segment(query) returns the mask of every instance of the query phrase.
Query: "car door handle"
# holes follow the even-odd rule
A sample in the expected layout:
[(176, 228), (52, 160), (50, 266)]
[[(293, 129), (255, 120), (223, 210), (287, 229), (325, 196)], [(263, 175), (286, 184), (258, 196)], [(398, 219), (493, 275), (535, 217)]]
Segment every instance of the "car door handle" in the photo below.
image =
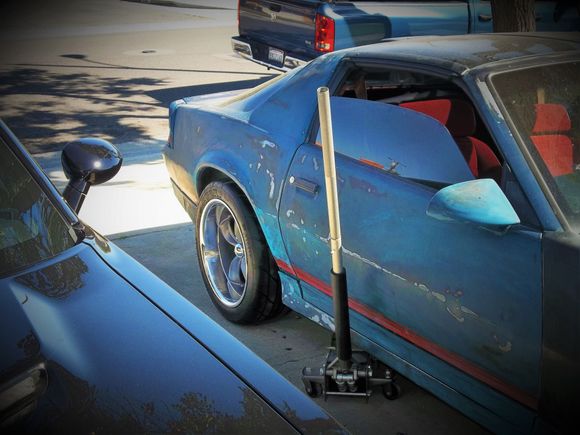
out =
[(289, 179), (289, 183), (299, 189), (303, 190), (312, 195), (315, 195), (319, 189), (319, 185), (311, 181), (298, 177), (291, 176)]

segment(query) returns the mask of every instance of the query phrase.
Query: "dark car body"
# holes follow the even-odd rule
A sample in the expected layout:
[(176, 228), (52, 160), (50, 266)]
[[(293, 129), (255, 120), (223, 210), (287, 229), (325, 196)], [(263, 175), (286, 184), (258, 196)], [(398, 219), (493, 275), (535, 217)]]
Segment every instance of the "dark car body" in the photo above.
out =
[[(0, 174), (1, 270), (0, 285), (0, 431), (76, 433), (142, 433), (146, 432), (231, 433), (275, 432), (279, 433), (343, 431), (327, 414), (245, 347), (149, 271), (78, 219), (37, 165), (4, 124), (0, 124), (0, 150), (3, 168), (9, 171)], [(51, 246), (58, 246), (58, 252), (49, 251)]]
[[(376, 357), (495, 432), (503, 433), (569, 429), (580, 406), (580, 301), (579, 156), (573, 143), (579, 140), (577, 69), (580, 58), (579, 34), (484, 34), (400, 39), (329, 54), (252, 91), (225, 100), (222, 95), (211, 105), (210, 97), (175, 102), (170, 109), (171, 136), (164, 155), (178, 197), (190, 214), (209, 183), (233, 183), (249, 202), (280, 271), (282, 299), (286, 305), (326, 327), (333, 328), (331, 291), (329, 284), (328, 226), (315, 91), (322, 86), (330, 88), (345, 265), (349, 278), (351, 329), (355, 341)], [(461, 120), (454, 126), (415, 107), (457, 100), (470, 110), (457, 110)], [(457, 144), (477, 146), (476, 167)], [(550, 158), (546, 157), (545, 141), (554, 145)]]

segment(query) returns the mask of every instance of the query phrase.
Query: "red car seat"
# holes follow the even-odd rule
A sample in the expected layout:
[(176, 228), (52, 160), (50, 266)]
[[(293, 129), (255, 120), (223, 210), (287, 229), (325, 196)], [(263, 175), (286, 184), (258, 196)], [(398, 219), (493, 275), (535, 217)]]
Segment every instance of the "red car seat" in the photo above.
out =
[(568, 113), (564, 106), (557, 104), (535, 104), (536, 118), (532, 131), (531, 139), (553, 177), (568, 174), (573, 173), (573, 144), (569, 136), (563, 134), (571, 130), (571, 121)]
[(402, 103), (399, 106), (417, 111), (434, 118), (444, 125), (452, 135), (475, 177), (480, 178), (493, 178), (499, 185), (501, 177), (501, 165), (497, 157), (488, 145), (482, 141), (472, 136), (476, 129), (476, 119), (474, 109), (469, 102), (458, 99), (439, 99)]

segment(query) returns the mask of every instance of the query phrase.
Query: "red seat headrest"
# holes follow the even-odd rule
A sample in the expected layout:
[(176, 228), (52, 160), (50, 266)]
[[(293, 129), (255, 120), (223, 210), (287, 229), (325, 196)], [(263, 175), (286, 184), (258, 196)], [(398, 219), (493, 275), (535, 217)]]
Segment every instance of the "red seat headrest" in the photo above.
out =
[(530, 136), (533, 142), (552, 176), (556, 177), (558, 176), (570, 174), (574, 172), (573, 163), (573, 145), (569, 137), (562, 135), (540, 135), (536, 136)]
[(434, 118), (447, 127), (452, 136), (457, 137), (461, 137), (470, 136), (474, 134), (476, 127), (475, 113), (471, 104), (463, 100), (457, 99), (440, 99), (436, 100), (430, 100), (402, 103), (399, 106), (409, 109), (417, 111)]
[(534, 134), (557, 133), (566, 132), (571, 129), (571, 121), (568, 113), (565, 107), (560, 104), (535, 104), (536, 116), (536, 120), (532, 132)]

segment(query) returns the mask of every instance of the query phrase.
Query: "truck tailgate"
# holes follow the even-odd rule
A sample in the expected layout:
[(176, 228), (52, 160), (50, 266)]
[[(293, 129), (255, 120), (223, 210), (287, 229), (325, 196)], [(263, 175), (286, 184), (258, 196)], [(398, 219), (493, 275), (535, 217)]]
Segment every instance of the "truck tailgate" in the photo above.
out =
[[(263, 49), (268, 51), (270, 47), (302, 57), (312, 58), (315, 54), (312, 47), (315, 29), (314, 23), (317, 8), (320, 2), (313, 0), (240, 0), (239, 5), (240, 20), (239, 31), (240, 35), (265, 44)], [(266, 52), (258, 54), (263, 56), (265, 60), (275, 61), (275, 59), (268, 59), (268, 55), (273, 52)], [(276, 57), (275, 51), (271, 57)]]

